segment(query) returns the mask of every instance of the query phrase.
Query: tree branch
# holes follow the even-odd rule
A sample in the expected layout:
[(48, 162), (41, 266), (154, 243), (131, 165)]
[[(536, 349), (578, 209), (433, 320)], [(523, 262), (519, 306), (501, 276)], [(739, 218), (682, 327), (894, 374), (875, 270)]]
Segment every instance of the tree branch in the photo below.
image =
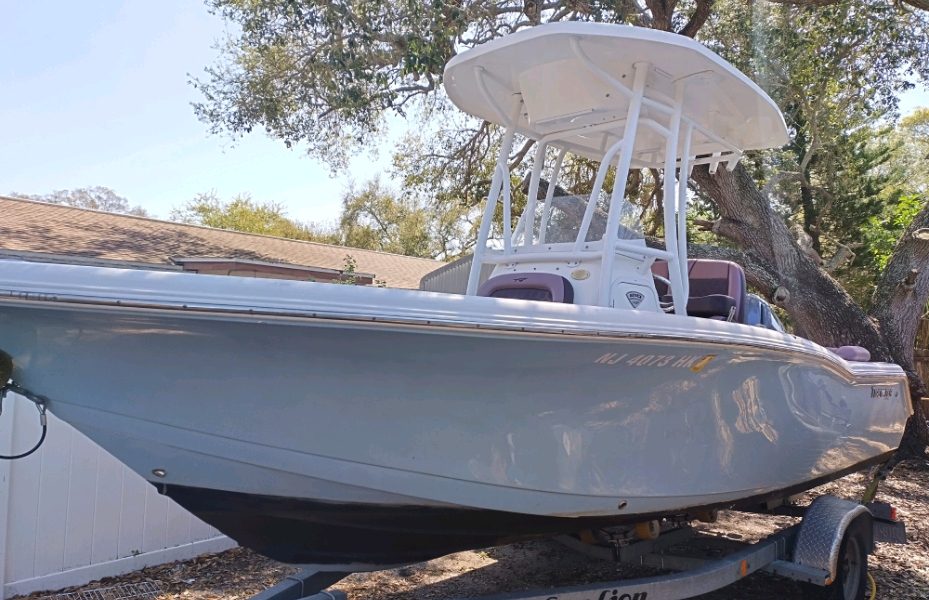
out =
[[(773, 3), (800, 6), (814, 6), (819, 7), (837, 4), (842, 0), (766, 0)], [(929, 0), (900, 0), (904, 3), (921, 10), (929, 11)]]
[(678, 33), (685, 36), (693, 38), (709, 17), (712, 11), (715, 0), (697, 0), (696, 7), (688, 22)]
[(509, 171), (512, 171), (522, 163), (530, 149), (534, 146), (536, 140), (527, 139), (518, 152), (513, 156), (508, 165)]
[(894, 463), (909, 457), (926, 458), (926, 447), (929, 442), (929, 427), (918, 400), (926, 394), (926, 387), (915, 368), (914, 359), (914, 343), (921, 316), (929, 298), (929, 238), (929, 230), (929, 201), (927, 201), (898, 242), (872, 296), (872, 307), (871, 314), (878, 323), (885, 338), (898, 341), (891, 345), (894, 361), (906, 370), (910, 383), (910, 393), (914, 401), (914, 413), (907, 423), (901, 446), (894, 458)]
[(895, 248), (879, 280), (872, 298), (871, 315), (876, 318), (885, 337), (900, 340), (900, 356), (895, 356), (895, 361), (903, 367), (913, 369), (913, 347), (919, 320), (929, 299), (929, 242), (916, 232), (929, 226), (929, 200), (923, 208), (915, 217)]
[(651, 27), (663, 31), (671, 31), (674, 11), (678, 0), (645, 0), (645, 3), (649, 9), (652, 15), (652, 20)]
[(690, 257), (732, 261), (742, 266), (748, 283), (771, 301), (779, 287), (780, 278), (772, 266), (751, 250), (741, 250), (733, 248), (701, 244), (688, 244), (688, 253)]

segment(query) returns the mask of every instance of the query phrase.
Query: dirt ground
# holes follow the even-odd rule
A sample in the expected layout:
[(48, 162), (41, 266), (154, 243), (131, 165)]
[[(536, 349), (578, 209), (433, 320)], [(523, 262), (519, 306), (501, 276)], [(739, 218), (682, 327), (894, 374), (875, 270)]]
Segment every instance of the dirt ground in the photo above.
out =
[[(580, 584), (659, 574), (653, 568), (619, 566), (609, 562), (593, 560), (550, 540), (519, 543), (504, 547), (464, 552), (399, 569), (352, 575), (330, 588), (346, 592), (350, 600), (417, 600), (463, 598), (515, 590)], [(878, 499), (894, 504), (907, 526), (908, 545), (881, 544), (870, 560), (870, 572), (877, 583), (877, 599), (926, 600), (929, 596), (929, 466), (904, 464), (883, 484)], [(87, 591), (116, 584), (149, 581), (158, 581), (164, 592), (157, 600), (234, 600), (247, 598), (271, 586), (297, 569), (268, 560), (244, 549), (235, 549), (222, 553), (151, 568), (116, 578), (110, 578), (65, 591)], [(755, 541), (792, 522), (791, 518), (724, 512), (716, 524), (700, 525), (701, 535), (710, 538), (708, 543), (696, 547), (709, 555), (731, 540)], [(770, 600), (802, 597), (801, 589), (793, 582), (758, 572), (731, 587), (698, 597), (703, 600), (741, 599)], [(860, 496), (865, 484), (865, 475), (855, 474), (811, 491), (808, 496), (828, 493), (853, 499)], [(51, 595), (43, 592), (20, 600), (39, 600)]]

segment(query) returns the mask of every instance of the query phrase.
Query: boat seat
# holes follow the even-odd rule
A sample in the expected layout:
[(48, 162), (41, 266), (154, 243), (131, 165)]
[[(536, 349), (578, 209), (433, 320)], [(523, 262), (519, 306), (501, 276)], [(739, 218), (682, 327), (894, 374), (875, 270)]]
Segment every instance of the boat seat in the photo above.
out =
[(511, 273), (493, 277), (489, 279), (480, 286), (477, 292), (478, 296), (554, 302), (571, 304), (574, 300), (574, 292), (573, 287), (567, 279), (558, 275), (547, 273)]
[(832, 352), (847, 361), (854, 362), (869, 362), (871, 357), (869, 351), (865, 348), (858, 346), (842, 346), (835, 348), (827, 348)]
[[(693, 297), (688, 298), (687, 309), (688, 315), (707, 318), (713, 318), (728, 319), (735, 309), (737, 311), (737, 304), (735, 299), (729, 296), (721, 294), (712, 294), (707, 296)], [(666, 301), (672, 301), (670, 294)]]
[[(744, 272), (740, 266), (730, 261), (703, 259), (689, 259), (688, 264), (688, 273), (690, 293), (687, 304), (688, 315), (693, 316), (743, 322), (746, 299), (746, 286)], [(656, 260), (652, 266), (652, 272), (661, 277), (668, 278), (668, 262)], [(656, 290), (663, 301), (670, 301), (666, 284), (656, 279)]]

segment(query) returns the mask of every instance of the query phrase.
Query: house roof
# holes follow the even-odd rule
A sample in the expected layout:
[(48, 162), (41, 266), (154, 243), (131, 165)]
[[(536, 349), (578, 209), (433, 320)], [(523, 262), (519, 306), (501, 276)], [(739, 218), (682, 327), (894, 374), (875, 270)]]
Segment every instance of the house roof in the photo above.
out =
[(218, 229), (0, 196), (0, 249), (32, 255), (56, 255), (129, 262), (138, 265), (174, 265), (173, 259), (205, 257), (284, 263), (292, 265), (338, 270), (344, 270), (346, 256), (350, 255), (356, 262), (356, 271), (371, 274), (391, 287), (418, 288), (420, 280), (424, 275), (442, 266), (443, 262), (381, 252)]

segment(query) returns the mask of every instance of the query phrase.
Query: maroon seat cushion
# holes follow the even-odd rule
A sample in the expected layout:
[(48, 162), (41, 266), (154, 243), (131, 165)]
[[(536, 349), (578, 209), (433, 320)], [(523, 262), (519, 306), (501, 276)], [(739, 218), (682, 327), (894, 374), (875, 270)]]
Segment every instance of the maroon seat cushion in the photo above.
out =
[[(735, 308), (735, 321), (743, 323), (746, 289), (744, 272), (738, 264), (727, 261), (704, 259), (689, 259), (688, 264), (688, 274), (690, 291), (687, 306), (688, 314), (701, 317), (719, 317), (728, 318), (730, 311)], [(651, 269), (656, 275), (668, 278), (668, 262), (656, 260)], [(666, 284), (656, 280), (656, 287), (661, 297), (667, 294)]]
[[(703, 317), (708, 318), (715, 317), (728, 318), (733, 310), (736, 306), (736, 301), (732, 297), (720, 294), (707, 295), (709, 296), (689, 297), (687, 305), (687, 312), (689, 316)], [(672, 295), (663, 295), (662, 302), (669, 305), (672, 303)]]
[(708, 296), (692, 297), (688, 300), (687, 307), (688, 315), (700, 317), (717, 317), (728, 318), (733, 310), (737, 307), (736, 300), (732, 297), (720, 294), (713, 294)]

